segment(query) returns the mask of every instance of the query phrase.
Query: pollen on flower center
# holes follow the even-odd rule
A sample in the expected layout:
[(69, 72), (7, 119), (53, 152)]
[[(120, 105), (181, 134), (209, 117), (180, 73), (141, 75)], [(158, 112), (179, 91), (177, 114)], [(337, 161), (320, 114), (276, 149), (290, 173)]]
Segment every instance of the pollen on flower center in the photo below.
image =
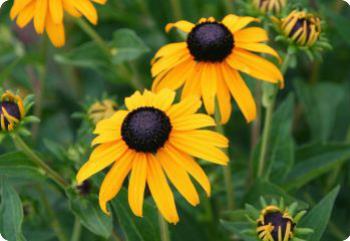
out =
[(216, 22), (205, 22), (198, 25), (188, 34), (187, 43), (189, 50), (192, 55), (197, 61), (220, 62), (224, 60), (227, 56), (231, 54), (234, 47), (234, 36), (227, 27), (220, 23)]
[[(266, 224), (270, 224), (273, 226), (273, 230), (271, 233), (272, 236), (275, 241), (279, 240), (278, 237), (278, 230), (281, 229), (282, 238), (283, 237), (285, 237), (288, 223), (290, 224), (290, 232), (292, 232), (294, 228), (295, 224), (288, 218), (282, 216), (284, 215), (280, 212), (270, 212), (264, 215), (264, 223)], [(259, 223), (258, 226), (262, 225), (263, 224)]]
[(123, 139), (131, 149), (140, 152), (155, 153), (159, 148), (163, 147), (168, 138), (172, 128), (170, 120), (166, 114), (162, 111), (153, 107), (142, 107), (135, 110), (128, 114), (123, 123), (121, 131)]

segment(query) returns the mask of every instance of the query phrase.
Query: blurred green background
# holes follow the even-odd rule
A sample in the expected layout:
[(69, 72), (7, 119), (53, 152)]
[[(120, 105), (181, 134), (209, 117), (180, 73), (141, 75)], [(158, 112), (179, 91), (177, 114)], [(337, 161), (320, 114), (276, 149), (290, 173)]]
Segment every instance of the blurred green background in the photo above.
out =
[[(109, 0), (105, 6), (97, 6), (99, 14), (99, 24), (94, 27), (101, 36), (119, 51), (110, 63), (103, 55), (100, 49), (72, 18), (66, 20), (67, 45), (60, 49), (55, 49), (46, 37), (37, 36), (31, 25), (21, 30), (9, 19), (10, 1), (0, 9), (0, 82), (3, 89), (19, 90), (22, 96), (34, 94), (36, 103), (30, 112), (40, 118), (41, 122), (29, 127), (32, 135), (26, 139), (52, 167), (73, 183), (75, 172), (87, 159), (90, 149), (92, 123), (88, 120), (87, 111), (93, 102), (109, 97), (122, 107), (124, 98), (134, 92), (135, 87), (151, 87), (150, 67), (151, 58), (160, 47), (167, 43), (182, 39), (177, 33), (166, 34), (164, 30), (165, 25), (180, 18), (195, 22), (201, 17), (213, 16), (220, 20), (228, 11), (223, 0), (180, 0), (180, 9), (175, 10), (170, 0)], [(272, 151), (267, 182), (251, 181), (249, 170), (254, 169), (255, 158), (252, 140), (252, 125), (247, 125), (237, 107), (225, 130), (231, 142), (230, 151), (237, 205), (240, 209), (246, 201), (256, 205), (259, 195), (292, 197), (311, 206), (318, 202), (337, 185), (342, 186), (322, 241), (343, 240), (350, 232), (350, 67), (350, 7), (342, 0), (312, 0), (307, 1), (293, 1), (294, 6), (303, 6), (318, 14), (327, 25), (323, 30), (334, 49), (323, 53), (323, 61), (310, 61), (305, 54), (299, 54), (295, 67), (289, 70), (286, 76), (286, 87), (279, 95), (278, 111), (274, 118)], [(27, 240), (57, 240), (55, 233), (60, 232), (69, 238), (75, 221), (71, 209), (77, 216), (95, 211), (96, 223), (84, 224), (81, 240), (108, 240), (100, 236), (109, 236), (112, 228), (112, 221), (103, 216), (97, 205), (96, 196), (101, 176), (94, 178), (89, 198), (94, 201), (80, 207), (86, 200), (71, 190), (70, 201), (54, 188), (52, 183), (47, 184), (32, 166), (22, 161), (26, 157), (16, 152), (10, 138), (4, 138), (0, 144), (0, 174), (5, 174), (18, 192), (24, 209), (23, 232)], [(224, 217), (226, 203), (221, 169), (214, 166), (205, 166), (213, 185), (213, 197), (209, 200), (204, 199), (199, 207), (193, 208), (177, 196), (182, 221), (175, 227), (171, 227), (173, 240), (192, 241), (241, 240), (236, 234), (232, 235), (219, 222)], [(130, 241), (144, 240), (151, 241), (159, 240), (153, 204), (148, 204), (145, 220), (141, 221), (133, 217), (122, 194), (115, 203), (114, 231)], [(245, 15), (250, 1), (236, 1), (231, 4), (235, 14)], [(275, 44), (279, 52), (285, 51), (285, 45)], [(137, 85), (135, 80), (141, 81), (142, 86)], [(253, 90), (255, 81), (250, 81)], [(275, 32), (271, 32), (272, 40)]]

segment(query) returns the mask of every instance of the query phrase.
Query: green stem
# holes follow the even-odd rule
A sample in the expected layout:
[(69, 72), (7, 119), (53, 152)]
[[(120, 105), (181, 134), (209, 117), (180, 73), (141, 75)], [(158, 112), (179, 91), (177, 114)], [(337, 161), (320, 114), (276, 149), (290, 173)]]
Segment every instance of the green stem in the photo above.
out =
[(226, 14), (229, 14), (234, 12), (233, 5), (233, 0), (222, 0), (225, 10)]
[(81, 231), (82, 227), (81, 224), (80, 219), (76, 217), (75, 220), (73, 228), (72, 236), (71, 237), (71, 241), (79, 241), (81, 236)]
[[(232, 173), (230, 163), (230, 162), (225, 166), (223, 168), (223, 172), (224, 176), (225, 184), (227, 199), (227, 209), (230, 210), (234, 210), (235, 206), (235, 195), (234, 191)], [(216, 128), (218, 132), (224, 135), (225, 135), (225, 132), (223, 127), (221, 123), (220, 112), (219, 114), (219, 109), (218, 105), (216, 105), (215, 120), (217, 125)], [(228, 154), (227, 152), (226, 150), (226, 154)]]
[(170, 4), (174, 15), (174, 18), (177, 22), (177, 20), (181, 20), (183, 16), (182, 17), (181, 5), (180, 0), (170, 0)]
[[(263, 175), (267, 157), (269, 141), (271, 132), (272, 121), (273, 113), (275, 106), (276, 99), (278, 91), (278, 88), (274, 85), (272, 91), (269, 101), (268, 105), (266, 107), (266, 111), (264, 123), (264, 127), (262, 135), (262, 139), (260, 152), (258, 168), (258, 176), (260, 179)], [(281, 67), (281, 71), (284, 75), (285, 74), (289, 66), (292, 55), (292, 53), (291, 49), (288, 49), (288, 51)]]
[(64, 189), (68, 187), (69, 187), (69, 185), (61, 176), (61, 175), (56, 172), (52, 169), (23, 141), (20, 136), (16, 134), (12, 134), (11, 136), (13, 140), (13, 141), (19, 150), (20, 150), (30, 158), (33, 163), (43, 169), (46, 175), (54, 181), (60, 186)]
[(160, 212), (158, 212), (158, 217), (160, 229), (161, 241), (171, 241), (170, 234), (168, 226), (168, 224), (164, 219)]

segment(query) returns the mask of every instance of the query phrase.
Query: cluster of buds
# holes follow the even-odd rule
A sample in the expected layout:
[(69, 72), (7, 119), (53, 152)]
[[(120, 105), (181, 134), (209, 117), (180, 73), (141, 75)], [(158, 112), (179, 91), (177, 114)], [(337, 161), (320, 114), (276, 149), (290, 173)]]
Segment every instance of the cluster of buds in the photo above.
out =
[(1, 96), (0, 109), (0, 130), (3, 131), (13, 131), (18, 123), (19, 123), (21, 119), (23, 119), (25, 115), (25, 111), (22, 98), (19, 96), (12, 93), (8, 91), (7, 91)]
[(253, 3), (256, 8), (260, 10), (259, 11), (265, 14), (267, 13), (276, 14), (280, 14), (285, 7), (287, 1), (285, 0), (253, 0)]
[(110, 117), (114, 114), (117, 109), (117, 104), (113, 101), (108, 99), (104, 99), (106, 100), (96, 102), (89, 108), (88, 113), (89, 118), (91, 119), (94, 124), (102, 120)]
[(321, 32), (321, 23), (320, 19), (316, 16), (305, 11), (299, 11), (295, 10), (290, 13), (287, 17), (282, 19), (281, 28), (286, 37), (287, 37), (297, 44), (301, 46), (309, 46), (307, 47), (313, 46), (320, 36)]

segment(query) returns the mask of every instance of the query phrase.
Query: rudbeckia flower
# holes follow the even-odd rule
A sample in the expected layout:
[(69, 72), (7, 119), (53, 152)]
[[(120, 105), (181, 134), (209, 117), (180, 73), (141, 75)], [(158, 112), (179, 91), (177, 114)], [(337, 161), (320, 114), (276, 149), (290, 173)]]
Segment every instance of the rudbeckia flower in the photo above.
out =
[(29, 24), (33, 20), (35, 30), (39, 34), (43, 34), (45, 30), (54, 46), (59, 47), (63, 46), (65, 43), (64, 16), (64, 11), (75, 17), (79, 17), (83, 14), (92, 24), (97, 24), (98, 17), (97, 12), (92, 2), (100, 4), (105, 4), (107, 0), (15, 0), (10, 13), (11, 20), (17, 19), (16, 20), (17, 25), (22, 28)]
[(314, 45), (317, 40), (318, 40), (321, 33), (321, 23), (320, 19), (312, 14), (308, 13), (304, 11), (299, 11), (295, 10), (289, 14), (286, 18), (282, 19), (281, 27), (285, 35), (293, 41), (299, 45), (304, 46), (310, 46)]
[(8, 131), (12, 131), (19, 122), (25, 115), (25, 112), (22, 99), (20, 96), (12, 94), (11, 92), (7, 91), (2, 95), (0, 105), (0, 130)]
[(163, 88), (178, 89), (183, 85), (182, 98), (194, 95), (201, 96), (208, 114), (214, 114), (216, 98), (220, 109), (222, 123), (227, 123), (232, 112), (231, 101), (232, 95), (248, 123), (256, 118), (256, 105), (251, 92), (242, 78), (240, 72), (245, 73), (251, 76), (271, 83), (283, 85), (283, 77), (280, 71), (274, 64), (252, 52), (268, 54), (278, 58), (277, 52), (263, 42), (268, 40), (267, 32), (263, 29), (258, 27), (245, 27), (258, 19), (250, 17), (240, 17), (233, 15), (228, 15), (220, 23), (213, 18), (201, 19), (196, 25), (186, 21), (180, 21), (166, 25), (167, 32), (174, 27), (188, 34), (186, 42), (171, 43), (161, 48), (155, 55), (151, 71), (154, 78), (153, 90), (157, 91)]
[(207, 115), (195, 113), (201, 106), (200, 99), (193, 97), (187, 98), (176, 104), (172, 104), (175, 97), (175, 92), (168, 89), (164, 89), (157, 93), (146, 91), (142, 94), (138, 91), (130, 97), (125, 99), (126, 110), (118, 110), (111, 118), (100, 121), (97, 125), (94, 133), (98, 135), (93, 141), (92, 145), (98, 145), (93, 151), (89, 159), (77, 173), (77, 182), (81, 183), (93, 175), (111, 165), (113, 165), (104, 179), (100, 189), (99, 202), (101, 209), (108, 214), (107, 203), (117, 195), (129, 173), (128, 201), (134, 214), (141, 217), (143, 213), (144, 190), (147, 185), (160, 212), (168, 222), (177, 223), (179, 219), (172, 191), (169, 186), (168, 179), (184, 198), (191, 204), (195, 206), (199, 203), (199, 196), (189, 176), (191, 176), (202, 186), (206, 193), (210, 196), (210, 183), (205, 173), (193, 157), (200, 158), (221, 165), (227, 165), (228, 158), (220, 148), (227, 148), (228, 140), (222, 135), (210, 130), (201, 130), (205, 127), (215, 126), (214, 120)]

